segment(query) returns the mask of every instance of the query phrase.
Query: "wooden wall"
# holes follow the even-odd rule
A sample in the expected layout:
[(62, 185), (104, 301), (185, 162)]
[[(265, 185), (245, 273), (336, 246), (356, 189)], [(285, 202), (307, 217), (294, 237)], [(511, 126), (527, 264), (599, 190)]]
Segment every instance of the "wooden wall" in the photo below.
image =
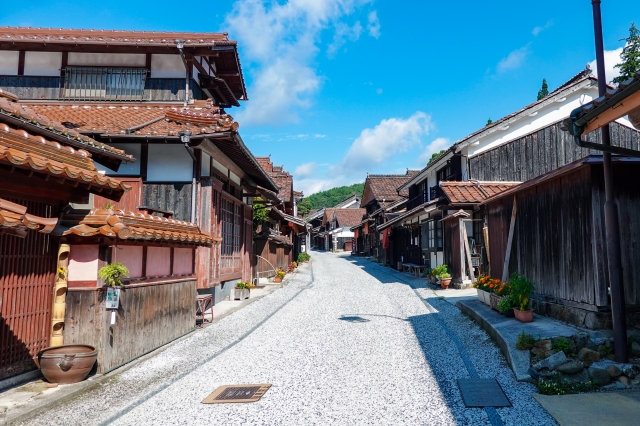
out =
[(127, 288), (121, 291), (120, 307), (117, 311), (117, 319), (115, 324), (110, 324), (111, 311), (105, 309), (105, 290), (68, 290), (64, 336), (64, 344), (88, 344), (98, 348), (98, 373), (102, 373), (142, 355), (149, 351), (159, 347), (193, 329), (195, 325), (196, 280), (188, 280), (175, 283), (145, 284)]
[[(597, 244), (593, 244), (593, 219), (591, 187), (591, 171), (589, 167), (584, 167), (570, 173), (523, 190), (517, 193), (517, 214), (509, 266), (509, 274), (516, 271), (524, 275), (535, 284), (536, 294), (550, 301), (567, 301), (576, 306), (593, 310), (598, 306), (608, 306), (605, 284), (593, 261), (603, 255)], [(513, 204), (513, 197), (504, 197), (486, 205), (488, 220), (491, 259), (490, 264), (490, 273), (492, 277), (501, 278)]]
[(142, 190), (142, 205), (158, 209), (174, 212), (173, 218), (178, 220), (191, 221), (191, 209), (192, 187), (192, 183), (144, 183)]
[(94, 195), (94, 208), (103, 208), (110, 204), (114, 205), (115, 209), (122, 209), (126, 211), (138, 212), (137, 206), (142, 206), (142, 179), (134, 177), (117, 177), (117, 179), (129, 186), (131, 186), (131, 190), (124, 192), (120, 200), (116, 202), (107, 198), (96, 195)]
[[(578, 146), (571, 135), (560, 129), (561, 123), (556, 123), (538, 131), (473, 157), (469, 158), (470, 178), (482, 181), (526, 181), (551, 171), (588, 155), (591, 151)], [(612, 144), (636, 150), (640, 149), (640, 132), (623, 126), (615, 122), (610, 126)], [(601, 143), (600, 132), (596, 131), (587, 135), (584, 139), (593, 142)]]
[(443, 245), (444, 263), (448, 265), (452, 279), (458, 281), (463, 280), (464, 276), (464, 272), (463, 269), (465, 265), (462, 263), (461, 254), (459, 218), (455, 217), (447, 220), (443, 222)]

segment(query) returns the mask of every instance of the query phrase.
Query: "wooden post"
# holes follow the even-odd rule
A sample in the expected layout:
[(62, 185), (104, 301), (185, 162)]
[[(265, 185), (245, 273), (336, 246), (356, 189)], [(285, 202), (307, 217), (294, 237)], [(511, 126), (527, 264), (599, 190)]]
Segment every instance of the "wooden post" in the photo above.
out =
[(466, 228), (466, 224), (461, 220), (462, 230), (462, 234), (464, 241), (464, 247), (466, 254), (466, 261), (469, 272), (469, 276), (471, 281), (475, 281), (474, 273), (473, 268), (472, 261)]
[(517, 204), (515, 194), (514, 196), (513, 207), (512, 212), (510, 226), (507, 243), (503, 268), (502, 281), (507, 281), (508, 277), (508, 267), (510, 259), (510, 254), (513, 240), (513, 236), (515, 225), (517, 209)]
[(463, 229), (465, 226), (462, 217), (459, 217), (459, 226), (460, 248), (460, 265), (459, 270), (461, 283), (464, 279), (465, 264), (465, 245), (463, 233)]

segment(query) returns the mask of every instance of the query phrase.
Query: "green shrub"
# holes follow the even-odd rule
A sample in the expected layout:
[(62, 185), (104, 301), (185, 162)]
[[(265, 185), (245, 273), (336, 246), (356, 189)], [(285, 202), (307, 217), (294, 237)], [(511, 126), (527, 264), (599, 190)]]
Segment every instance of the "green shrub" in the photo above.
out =
[(502, 313), (508, 312), (509, 310), (513, 309), (514, 305), (514, 300), (513, 295), (509, 294), (508, 294), (501, 299), (497, 306), (497, 309)]
[[(446, 264), (442, 264), (432, 269), (432, 275), (439, 279), (444, 278), (449, 278), (451, 277), (449, 273), (448, 272), (448, 268)], [(449, 275), (446, 277), (442, 276), (444, 275)]]
[(129, 272), (127, 267), (120, 263), (114, 262), (100, 268), (98, 272), (99, 278), (104, 279), (106, 286), (113, 287), (124, 285), (123, 284), (120, 278), (123, 277), (127, 278)]
[(560, 379), (558, 375), (554, 375), (547, 379), (542, 379), (538, 381), (537, 386), (538, 392), (543, 395), (556, 395), (573, 394), (583, 392), (589, 392), (595, 390), (598, 386), (593, 382), (571, 384)]
[(554, 340), (552, 344), (552, 348), (557, 351), (562, 351), (566, 354), (568, 354), (572, 346), (572, 341), (568, 339), (560, 337), (559, 337)]
[(517, 338), (516, 345), (517, 350), (528, 350), (534, 347), (537, 341), (533, 335), (521, 331)]
[(309, 254), (305, 252), (303, 252), (299, 253), (297, 260), (299, 264), (300, 263), (310, 260), (310, 256)]
[(527, 280), (524, 276), (514, 272), (508, 281), (511, 288), (511, 292), (514, 297), (516, 307), (521, 311), (528, 310), (530, 305), (530, 299), (534, 292), (535, 288), (533, 283)]

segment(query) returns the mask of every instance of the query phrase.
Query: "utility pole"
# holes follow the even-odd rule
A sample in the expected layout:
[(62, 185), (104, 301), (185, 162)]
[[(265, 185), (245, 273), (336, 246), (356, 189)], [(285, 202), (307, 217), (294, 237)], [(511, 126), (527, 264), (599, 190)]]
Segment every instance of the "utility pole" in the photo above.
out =
[[(626, 312), (622, 274), (619, 221), (617, 204), (614, 199), (613, 176), (611, 154), (603, 151), (603, 159), (605, 194), (606, 201), (604, 207), (605, 227), (607, 251), (607, 259), (614, 339), (614, 351), (615, 361), (621, 363), (628, 363), (628, 357), (626, 327)], [(598, 81), (599, 96), (604, 96), (607, 91), (605, 69), (600, 0), (592, 0)], [(609, 126), (608, 124), (601, 128), (602, 144), (606, 146), (611, 146)]]

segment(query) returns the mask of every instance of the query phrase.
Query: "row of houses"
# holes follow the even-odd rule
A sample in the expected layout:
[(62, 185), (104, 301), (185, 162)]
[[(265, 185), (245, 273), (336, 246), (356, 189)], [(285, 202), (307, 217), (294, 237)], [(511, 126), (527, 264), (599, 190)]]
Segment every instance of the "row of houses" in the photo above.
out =
[[(308, 225), (296, 217), (296, 200), (302, 196), (278, 169), (252, 154), (241, 138), (238, 124), (227, 110), (248, 99), (236, 44), (226, 33), (189, 33), (0, 27), (0, 380), (35, 369), (37, 353), (48, 345), (89, 344), (98, 348), (98, 372), (107, 372), (194, 329), (196, 297), (209, 296), (214, 304), (229, 297), (236, 282), (257, 279), (255, 248), (267, 258), (273, 241), (289, 250), (274, 266), (283, 268), (303, 246), (298, 236), (307, 232)], [(98, 270), (117, 261), (129, 268), (115, 316), (106, 307), (106, 290)], [(267, 231), (266, 245), (261, 242), (262, 231), (253, 226), (254, 198), (268, 208), (272, 231)]]
[[(611, 305), (608, 289), (608, 276), (603, 214), (604, 190), (602, 152), (579, 147), (573, 136), (563, 129), (563, 121), (576, 109), (598, 98), (597, 80), (588, 67), (543, 98), (481, 128), (458, 141), (419, 171), (411, 171), (398, 175), (367, 175), (360, 208), (364, 209), (361, 221), (349, 229), (353, 232), (352, 254), (363, 256), (374, 256), (387, 265), (402, 269), (406, 264), (432, 267), (447, 263), (453, 278), (452, 287), (459, 289), (469, 287), (480, 273), (503, 279), (517, 271), (535, 282), (536, 292), (533, 307), (539, 313), (589, 328), (611, 328)], [(640, 171), (638, 158), (614, 156), (613, 163), (616, 197), (619, 204), (625, 296), (629, 323), (640, 325), (640, 285), (636, 275), (640, 261), (640, 247), (637, 242), (640, 234), (640, 193), (634, 179)], [(635, 150), (640, 149), (640, 132), (624, 117), (611, 122), (610, 132), (613, 145)], [(585, 134), (584, 141), (600, 143), (600, 131)]]

